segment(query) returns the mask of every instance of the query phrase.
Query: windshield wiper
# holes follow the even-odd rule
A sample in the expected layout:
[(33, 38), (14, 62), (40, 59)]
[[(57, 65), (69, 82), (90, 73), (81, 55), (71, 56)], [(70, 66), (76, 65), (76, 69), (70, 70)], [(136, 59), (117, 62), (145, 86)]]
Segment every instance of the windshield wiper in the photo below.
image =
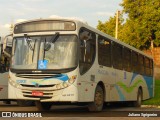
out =
[(25, 38), (29, 47), (32, 51), (34, 50), (30, 42), (31, 42), (32, 39), (28, 39), (30, 38), (26, 35), (28, 34), (24, 34), (24, 38)]
[[(59, 38), (59, 32), (56, 32), (55, 35), (52, 36), (52, 38), (50, 40), (47, 44), (45, 44), (45, 48), (44, 49), (45, 51), (48, 51), (50, 48), (51, 46), (50, 43), (55, 43), (57, 39)], [(45, 43), (46, 43), (46, 42)]]

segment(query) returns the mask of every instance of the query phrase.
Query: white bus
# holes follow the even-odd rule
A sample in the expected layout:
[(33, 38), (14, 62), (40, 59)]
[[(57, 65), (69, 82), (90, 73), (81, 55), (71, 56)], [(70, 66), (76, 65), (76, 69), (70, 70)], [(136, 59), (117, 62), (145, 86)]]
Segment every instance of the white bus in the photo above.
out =
[(0, 101), (2, 101), (7, 104), (10, 104), (12, 100), (13, 101), (18, 102), (16, 103), (20, 106), (33, 106), (34, 104), (34, 102), (32, 101), (28, 101), (24, 100), (26, 101), (22, 100), (24, 101), (20, 100), (16, 101), (15, 99), (9, 99), (8, 94), (8, 78), (9, 74), (8, 70), (9, 71), (11, 56), (12, 49), (12, 45), (13, 35), (11, 34), (7, 35), (6, 35), (2, 41), (0, 43)]
[(12, 34), (10, 34), (6, 36), (5, 37), (3, 41), (1, 39), (0, 48), (0, 100), (5, 101), (9, 101), (8, 96), (8, 77), (9, 63), (11, 55), (12, 47), (12, 43), (13, 37), (12, 39)]
[(13, 39), (12, 60), (9, 75), (9, 96), (11, 99), (26, 100), (35, 100), (38, 108), (49, 110), (52, 104), (59, 102), (60, 103), (66, 102), (69, 103), (85, 103), (88, 105), (89, 111), (101, 111), (105, 102), (121, 102), (128, 101), (132, 102), (137, 106), (141, 106), (141, 101), (154, 97), (153, 58), (140, 51), (93, 28), (84, 23), (77, 20), (67, 19), (39, 19), (37, 20), (27, 21), (15, 25), (13, 35)]

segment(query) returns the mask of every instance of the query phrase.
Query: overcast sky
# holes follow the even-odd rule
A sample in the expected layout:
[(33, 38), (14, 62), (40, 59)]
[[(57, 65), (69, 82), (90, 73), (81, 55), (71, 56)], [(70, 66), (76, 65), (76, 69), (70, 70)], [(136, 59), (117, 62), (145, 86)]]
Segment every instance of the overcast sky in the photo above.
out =
[(14, 23), (26, 20), (41, 18), (47, 18), (56, 16), (67, 17), (73, 17), (81, 19), (85, 21), (90, 25), (94, 27), (96, 27), (98, 23), (98, 20), (104, 21), (108, 20), (110, 16), (114, 16), (117, 10), (121, 10), (122, 9), (119, 4), (123, 1), (121, 0), (0, 0), (0, 36), (4, 36), (8, 34), (9, 32), (9, 27), (11, 23)]

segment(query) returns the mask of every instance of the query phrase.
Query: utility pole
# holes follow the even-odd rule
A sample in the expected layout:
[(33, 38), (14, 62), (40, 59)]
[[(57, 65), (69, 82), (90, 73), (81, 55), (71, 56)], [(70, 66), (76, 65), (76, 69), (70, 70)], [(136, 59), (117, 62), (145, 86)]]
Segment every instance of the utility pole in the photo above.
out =
[(14, 25), (14, 21), (12, 17), (11, 19), (10, 30), (10, 34), (13, 34)]
[(10, 28), (10, 32), (12, 35), (13, 31), (14, 25), (15, 24), (11, 23)]
[(116, 23), (115, 34), (115, 38), (118, 39), (118, 29), (119, 17), (120, 12), (121, 11), (117, 10), (116, 17)]

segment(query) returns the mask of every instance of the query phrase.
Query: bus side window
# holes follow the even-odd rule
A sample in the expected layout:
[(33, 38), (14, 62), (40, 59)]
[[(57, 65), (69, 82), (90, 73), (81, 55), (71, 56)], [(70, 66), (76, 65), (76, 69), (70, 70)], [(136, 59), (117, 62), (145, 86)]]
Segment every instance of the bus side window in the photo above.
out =
[(138, 61), (138, 53), (137, 53), (133, 51), (132, 52), (132, 69), (134, 73), (138, 73), (138, 63), (137, 65)]
[(99, 65), (108, 66), (106, 67), (111, 67), (111, 41), (108, 39), (101, 36), (98, 36), (98, 59)]
[(124, 55), (123, 60), (123, 62), (124, 70), (130, 72), (131, 72), (131, 50), (124, 47), (123, 52), (123, 57)]
[(144, 73), (144, 59), (143, 55), (139, 55), (138, 60), (139, 72), (139, 73), (143, 75)]
[(150, 62), (149, 58), (145, 57), (145, 75), (150, 76), (151, 75), (150, 71), (151, 73), (150, 68)]
[(112, 44), (112, 48), (113, 62), (113, 66), (114, 68), (122, 70), (123, 68), (123, 58), (122, 60), (123, 57), (122, 52), (123, 48), (120, 44), (113, 42)]
[(152, 77), (153, 75), (153, 60), (150, 60), (150, 73)]
[(92, 32), (83, 28), (80, 31), (79, 35), (80, 41), (80, 55), (79, 60), (80, 70), (80, 74), (83, 74), (88, 71), (91, 67), (94, 61), (95, 57), (96, 50), (95, 52), (96, 46), (96, 37), (95, 33)]

